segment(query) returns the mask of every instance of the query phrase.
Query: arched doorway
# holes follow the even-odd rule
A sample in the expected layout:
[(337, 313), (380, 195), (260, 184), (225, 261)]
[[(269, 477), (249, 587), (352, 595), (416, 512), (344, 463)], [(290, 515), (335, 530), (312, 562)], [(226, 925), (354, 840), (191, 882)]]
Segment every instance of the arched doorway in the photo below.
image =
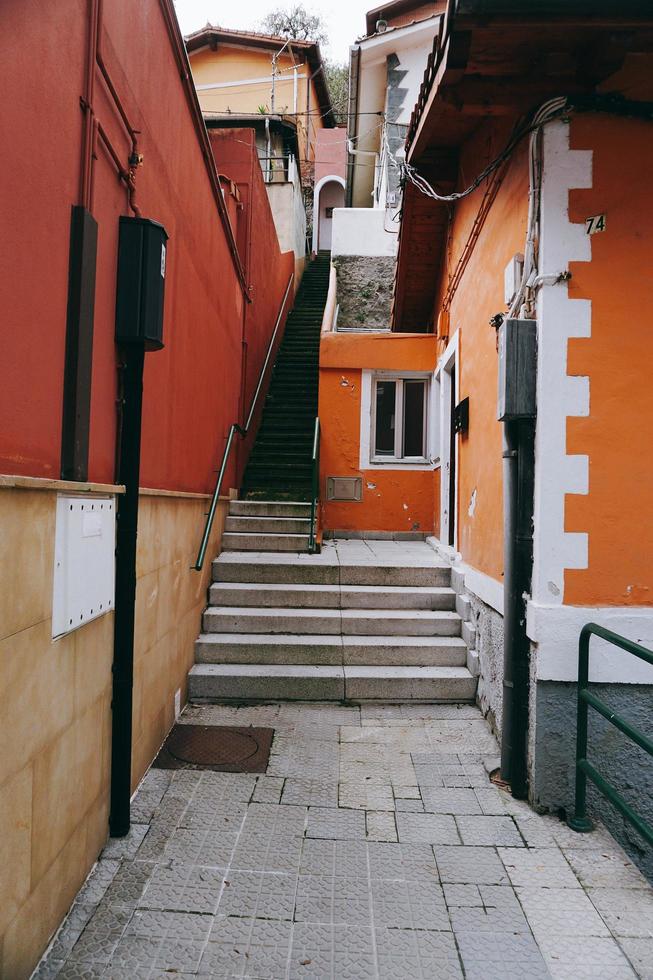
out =
[(313, 227), (312, 248), (313, 252), (331, 249), (333, 209), (344, 207), (344, 201), (345, 181), (338, 175), (327, 175), (319, 181), (314, 190), (313, 213)]

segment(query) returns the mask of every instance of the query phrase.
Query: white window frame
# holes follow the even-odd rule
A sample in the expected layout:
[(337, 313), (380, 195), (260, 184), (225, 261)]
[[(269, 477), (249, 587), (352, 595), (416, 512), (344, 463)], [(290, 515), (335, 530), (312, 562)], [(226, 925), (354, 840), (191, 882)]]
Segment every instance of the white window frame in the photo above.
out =
[[(432, 373), (427, 372), (363, 370), (362, 375), (360, 449), (360, 469), (381, 468), (400, 470), (433, 470), (439, 463), (439, 392)], [(399, 455), (403, 438), (403, 381), (423, 381), (426, 387), (424, 403), (424, 443), (426, 454), (418, 457), (403, 457)], [(396, 393), (397, 404), (399, 409), (395, 421), (395, 456), (374, 455), (376, 424), (376, 385), (377, 381), (392, 381), (399, 383)]]

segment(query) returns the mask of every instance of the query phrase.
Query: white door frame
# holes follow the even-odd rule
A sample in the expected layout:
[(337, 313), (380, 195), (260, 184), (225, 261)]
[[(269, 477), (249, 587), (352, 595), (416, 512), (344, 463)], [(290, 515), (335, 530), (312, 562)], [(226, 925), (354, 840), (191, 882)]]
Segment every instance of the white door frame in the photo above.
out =
[(313, 196), (313, 220), (312, 243), (312, 252), (317, 254), (318, 248), (319, 222), (319, 202), (321, 191), (324, 185), (330, 182), (335, 182), (339, 184), (345, 189), (345, 180), (339, 176), (332, 173), (321, 178), (315, 186)]
[[(450, 516), (449, 509), (452, 452), (454, 461), (454, 499), (456, 507), (458, 500), (458, 482), (459, 474), (458, 439), (451, 440), (451, 409), (452, 377), (455, 387), (455, 391), (459, 394), (459, 331), (456, 330), (438, 364), (436, 375), (440, 382), (440, 405), (439, 403), (441, 448), (440, 457), (440, 531), (439, 540), (444, 547), (449, 545)], [(453, 549), (457, 551), (458, 541), (458, 526), (454, 516), (454, 534)]]

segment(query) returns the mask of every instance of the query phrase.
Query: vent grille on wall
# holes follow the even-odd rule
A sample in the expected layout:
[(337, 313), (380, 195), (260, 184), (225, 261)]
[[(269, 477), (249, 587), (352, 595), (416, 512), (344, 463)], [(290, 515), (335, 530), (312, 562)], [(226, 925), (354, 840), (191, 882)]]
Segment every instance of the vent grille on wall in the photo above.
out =
[(362, 478), (340, 477), (327, 477), (327, 501), (361, 501), (362, 497)]

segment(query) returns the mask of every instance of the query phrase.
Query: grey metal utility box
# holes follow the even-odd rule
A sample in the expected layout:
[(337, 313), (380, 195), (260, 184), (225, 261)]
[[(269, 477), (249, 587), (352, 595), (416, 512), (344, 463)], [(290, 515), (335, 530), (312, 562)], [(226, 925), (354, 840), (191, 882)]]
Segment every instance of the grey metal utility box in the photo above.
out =
[(535, 419), (536, 413), (537, 334), (536, 329), (536, 321), (532, 319), (506, 319), (499, 329), (498, 401), (497, 410), (498, 421), (513, 421)]

